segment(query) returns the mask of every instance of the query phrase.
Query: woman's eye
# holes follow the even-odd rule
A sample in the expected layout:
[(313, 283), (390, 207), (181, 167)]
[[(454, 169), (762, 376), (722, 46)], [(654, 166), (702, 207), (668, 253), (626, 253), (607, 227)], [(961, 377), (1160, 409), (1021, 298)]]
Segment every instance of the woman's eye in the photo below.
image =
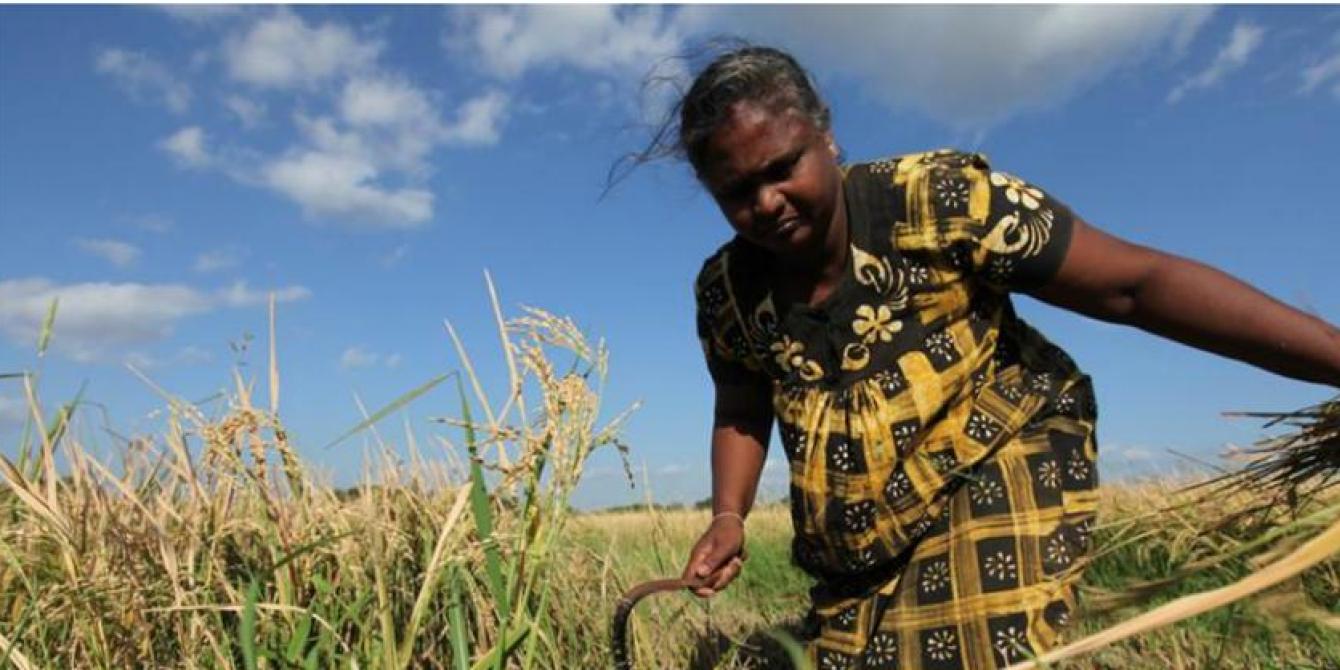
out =
[(791, 159), (788, 159), (772, 166), (768, 171), (766, 176), (772, 181), (779, 181), (788, 178), (791, 174), (796, 161)]

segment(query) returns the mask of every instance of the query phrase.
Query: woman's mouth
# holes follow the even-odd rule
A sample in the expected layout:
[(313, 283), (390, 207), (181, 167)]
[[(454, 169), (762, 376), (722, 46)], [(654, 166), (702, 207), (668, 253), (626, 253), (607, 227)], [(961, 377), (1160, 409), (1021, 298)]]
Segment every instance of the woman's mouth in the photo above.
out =
[(782, 238), (788, 237), (793, 232), (800, 226), (800, 222), (798, 218), (792, 218), (780, 222), (773, 232), (774, 236)]

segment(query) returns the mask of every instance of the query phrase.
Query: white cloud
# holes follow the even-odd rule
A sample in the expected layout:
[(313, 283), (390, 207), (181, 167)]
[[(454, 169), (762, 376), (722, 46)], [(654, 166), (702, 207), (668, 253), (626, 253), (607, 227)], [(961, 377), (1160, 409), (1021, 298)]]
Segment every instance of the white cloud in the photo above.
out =
[[(437, 91), (418, 85), (408, 77), (379, 63), (383, 44), (346, 25), (308, 21), (291, 10), (283, 9), (247, 20), (223, 40), (221, 61), (231, 78), (260, 87), (302, 90), (303, 96), (290, 109), (278, 108), (274, 113), (292, 118), (298, 136), (279, 150), (246, 148), (227, 137), (227, 127), (217, 139), (198, 126), (185, 127), (159, 143), (161, 148), (183, 166), (209, 168), (245, 185), (264, 187), (300, 206), (308, 219), (336, 219), (368, 229), (411, 229), (424, 226), (433, 218), (434, 194), (423, 186), (432, 171), (431, 155), (441, 147), (490, 145), (499, 141), (509, 99), (502, 91), (488, 90), (449, 104)], [(247, 128), (260, 124), (270, 113), (257, 94), (223, 96), (223, 104)], [(272, 105), (287, 104), (287, 97), (270, 96), (264, 100)], [(209, 268), (209, 258), (197, 264)]]
[(1206, 69), (1188, 78), (1170, 91), (1167, 98), (1169, 103), (1178, 103), (1188, 92), (1211, 88), (1220, 82), (1225, 76), (1245, 65), (1251, 55), (1261, 45), (1265, 32), (1265, 28), (1241, 21), (1234, 28), (1227, 42)]
[(340, 367), (347, 370), (350, 369), (368, 367), (376, 364), (379, 356), (360, 347), (354, 346), (346, 349), (341, 355), (339, 362)]
[(175, 18), (189, 23), (201, 25), (240, 15), (242, 11), (242, 7), (235, 5), (207, 4), (179, 4), (175, 5), (158, 5), (157, 8)]
[(84, 283), (61, 286), (43, 277), (0, 281), (0, 331), (17, 345), (34, 345), (52, 300), (58, 297), (59, 303), (52, 341), (54, 348), (80, 361), (93, 360), (116, 348), (163, 339), (171, 334), (175, 323), (181, 318), (209, 311), (214, 303), (208, 296), (190, 287), (179, 285), (150, 285), (134, 283)]
[(256, 21), (246, 30), (227, 39), (222, 50), (228, 74), (235, 80), (260, 87), (282, 88), (311, 87), (340, 75), (366, 68), (377, 58), (382, 48), (380, 42), (360, 40), (349, 28), (331, 23), (311, 27), (300, 17), (288, 10), (282, 10)]
[[(1300, 74), (1302, 81), (1298, 92), (1304, 94), (1310, 94), (1321, 86), (1329, 86), (1331, 94), (1340, 101), (1340, 49), (1326, 57), (1306, 67)], [(1332, 40), (1332, 44), (1340, 46), (1340, 32), (1336, 32)]]
[(111, 76), (134, 98), (141, 100), (155, 97), (170, 110), (176, 113), (183, 113), (188, 109), (191, 98), (191, 86), (172, 75), (167, 68), (147, 55), (139, 52), (113, 48), (101, 50), (95, 58), (95, 68), (98, 72)]
[(466, 102), (459, 108), (456, 122), (444, 130), (444, 139), (448, 142), (471, 145), (491, 145), (497, 143), (500, 138), (500, 126), (505, 116), (508, 100), (508, 96), (500, 91), (493, 90)]
[(699, 35), (728, 29), (760, 42), (790, 49), (802, 63), (821, 73), (857, 81), (871, 96), (896, 109), (913, 109), (958, 130), (982, 130), (1026, 111), (1050, 107), (1069, 99), (1119, 67), (1131, 65), (1167, 51), (1174, 56), (1188, 43), (1214, 9), (1206, 7), (1048, 5), (1044, 6), (920, 6), (790, 7), (784, 8), (692, 6), (681, 12), (679, 22)]
[(250, 129), (259, 126), (264, 119), (267, 111), (264, 104), (240, 95), (230, 95), (223, 99), (224, 106), (236, 116), (244, 128)]
[(361, 346), (356, 345), (346, 348), (339, 358), (339, 366), (345, 370), (349, 370), (372, 367), (380, 365), (389, 368), (397, 368), (402, 361), (402, 356), (397, 353), (386, 355), (371, 351)]
[[(44, 277), (0, 281), (0, 333), (19, 346), (34, 346), (52, 299), (59, 298), (52, 342), (53, 349), (79, 361), (92, 361), (106, 358), (111, 353), (159, 341), (171, 336), (178, 320), (227, 307), (246, 307), (264, 303), (268, 292), (251, 290), (242, 281), (211, 294), (186, 285), (94, 282), (60, 285)], [(276, 290), (279, 301), (304, 299), (312, 294), (305, 287), (294, 286)]]
[(77, 238), (73, 242), (81, 251), (105, 260), (117, 267), (124, 268), (133, 265), (141, 255), (141, 250), (134, 245), (126, 242), (110, 239)]
[(242, 252), (235, 248), (221, 248), (206, 251), (198, 254), (193, 265), (193, 271), (200, 273), (209, 273), (232, 268), (237, 266), (241, 263)]
[(311, 296), (311, 291), (305, 287), (298, 285), (269, 290), (252, 290), (244, 280), (237, 280), (232, 285), (219, 291), (217, 295), (222, 304), (231, 307), (245, 307), (268, 304), (270, 293), (274, 293), (276, 302), (282, 303), (306, 299)]
[(171, 155), (179, 164), (188, 167), (203, 167), (211, 162), (211, 156), (206, 146), (206, 138), (203, 129), (197, 126), (189, 126), (181, 129), (172, 135), (162, 140), (159, 144), (160, 148)]
[(344, 87), (340, 101), (340, 108), (344, 119), (353, 126), (391, 126), (424, 123), (433, 118), (434, 114), (431, 106), (424, 93), (404, 79), (387, 76), (365, 76), (351, 79)]
[(392, 189), (376, 184), (378, 169), (372, 162), (358, 155), (335, 153), (317, 150), (308, 150), (290, 154), (271, 163), (264, 170), (263, 178), (270, 187), (298, 202), (309, 215), (332, 215), (346, 217), (374, 225), (396, 228), (414, 228), (426, 223), (432, 215), (433, 194), (421, 188)]
[(660, 7), (617, 7), (606, 5), (529, 5), (531, 6), (464, 10), (456, 27), (447, 37), (448, 48), (456, 49), (461, 44), (469, 44), (486, 69), (498, 77), (515, 78), (533, 68), (569, 66), (593, 72), (639, 76), (657, 60), (675, 54), (680, 45), (680, 34), (668, 10)]

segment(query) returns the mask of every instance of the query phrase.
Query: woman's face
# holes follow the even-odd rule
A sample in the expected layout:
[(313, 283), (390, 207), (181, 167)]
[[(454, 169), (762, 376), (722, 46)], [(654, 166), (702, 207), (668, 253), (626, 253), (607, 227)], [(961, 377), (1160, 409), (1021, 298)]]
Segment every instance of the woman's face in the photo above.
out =
[(746, 240), (790, 260), (820, 260), (828, 232), (839, 212), (842, 178), (831, 133), (817, 128), (807, 117), (793, 111), (775, 112), (755, 103), (741, 102), (733, 106), (725, 122), (709, 137), (697, 174), (735, 231)]

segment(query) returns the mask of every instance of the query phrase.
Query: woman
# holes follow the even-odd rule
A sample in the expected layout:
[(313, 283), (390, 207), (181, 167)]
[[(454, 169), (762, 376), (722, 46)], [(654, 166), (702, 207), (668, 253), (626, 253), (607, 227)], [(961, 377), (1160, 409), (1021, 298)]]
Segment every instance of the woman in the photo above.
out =
[(752, 503), (774, 420), (790, 462), (795, 561), (814, 578), (810, 656), (818, 668), (983, 668), (1009, 665), (1053, 646), (1075, 604), (1075, 591), (1096, 510), (1096, 410), (1090, 381), (1068, 356), (1015, 316), (1008, 294), (1016, 290), (1095, 318), (1130, 325), (1298, 379), (1340, 386), (1340, 331), (1208, 267), (1122, 241), (1090, 227), (1043, 190), (991, 167), (982, 155), (943, 150), (842, 167), (825, 105), (793, 58), (770, 48), (745, 48), (722, 55), (703, 70), (679, 105), (679, 144), (736, 235), (705, 262), (696, 283), (698, 328), (716, 393), (712, 447), (714, 520), (693, 549), (684, 576), (701, 582), (700, 597), (723, 590), (743, 569), (744, 521)]

